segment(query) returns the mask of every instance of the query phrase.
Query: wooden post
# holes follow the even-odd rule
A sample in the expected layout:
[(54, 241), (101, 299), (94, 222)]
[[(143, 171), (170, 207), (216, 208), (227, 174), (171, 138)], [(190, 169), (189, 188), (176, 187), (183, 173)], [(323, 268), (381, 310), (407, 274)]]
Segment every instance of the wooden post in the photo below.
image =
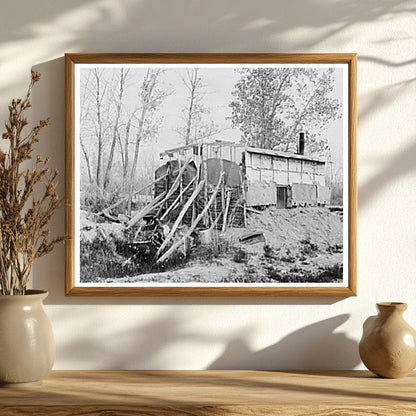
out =
[[(203, 169), (203, 176), (205, 184), (204, 191), (204, 204), (206, 204), (208, 200), (208, 166), (206, 163), (205, 167), (202, 163), (201, 166), (202, 171)], [(209, 225), (209, 217), (206, 213), (206, 215), (204, 215), (204, 224), (207, 229)], [(201, 159), (202, 161), (203, 164), (203, 155)]]
[[(201, 168), (201, 160), (199, 157), (199, 162), (200, 162), (197, 167), (196, 177), (197, 181), (195, 184), (195, 185), (200, 182)], [(195, 200), (192, 204), (192, 222), (193, 222), (195, 218), (197, 213), (197, 208)]]
[(212, 223), (210, 229), (209, 227), (210, 232), (212, 232), (216, 226), (218, 222), (222, 215), (222, 213), (219, 213), (219, 214), (216, 218)]
[[(223, 224), (226, 219), (226, 216), (224, 215), (226, 207), (225, 196), (225, 181), (222, 181), (221, 190), (221, 195), (220, 193), (221, 201), (221, 210), (223, 214)], [(225, 175), (224, 170), (224, 163), (222, 157), (220, 159), (220, 173), (221, 175)]]
[[(230, 214), (229, 214), (227, 222), (228, 226), (232, 227), (233, 225), (236, 214), (237, 209), (240, 207), (242, 208), (244, 206), (239, 202), (243, 203), (243, 196), (240, 196), (235, 202)], [(232, 190), (231, 192), (231, 198), (230, 202), (231, 204), (232, 196)]]
[(247, 214), (246, 210), (247, 198), (246, 186), (247, 188), (246, 176), (245, 174), (246, 170), (245, 161), (243, 165), (242, 164), (242, 169), (240, 169), (241, 187), (242, 194), (243, 200), (242, 204), (243, 206), (243, 215), (244, 227), (247, 228)]
[(223, 217), (222, 233), (223, 232), (225, 232), (227, 225), (228, 213), (230, 204), (231, 196), (231, 190), (228, 190), (227, 193), (227, 197), (225, 211)]
[[(183, 183), (183, 178), (181, 174), (180, 181), (179, 189), (180, 191), (180, 195), (182, 195)], [(185, 162), (184, 167), (185, 168), (188, 163), (189, 162)], [(181, 200), (182, 202), (182, 197)]]

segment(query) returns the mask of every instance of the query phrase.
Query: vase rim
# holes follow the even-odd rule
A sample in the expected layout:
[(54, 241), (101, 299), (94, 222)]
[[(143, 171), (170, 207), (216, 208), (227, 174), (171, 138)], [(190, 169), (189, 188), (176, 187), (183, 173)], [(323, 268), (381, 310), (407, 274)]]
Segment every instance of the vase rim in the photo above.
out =
[(41, 300), (45, 299), (48, 295), (48, 291), (43, 290), (29, 289), (27, 289), (24, 295), (0, 295), (0, 300), (3, 299), (15, 299), (16, 301), (20, 299), (21, 300), (30, 298), (33, 299), (37, 298)]
[(378, 310), (382, 309), (385, 310), (389, 309), (390, 310), (394, 309), (395, 310), (404, 311), (406, 310), (408, 306), (407, 303), (401, 302), (381, 302), (377, 303)]

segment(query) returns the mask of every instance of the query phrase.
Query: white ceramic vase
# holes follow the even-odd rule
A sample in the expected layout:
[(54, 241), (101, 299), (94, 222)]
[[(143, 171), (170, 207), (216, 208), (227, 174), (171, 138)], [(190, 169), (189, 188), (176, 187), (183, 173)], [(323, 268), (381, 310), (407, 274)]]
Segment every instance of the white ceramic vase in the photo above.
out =
[(10, 295), (0, 296), (0, 386), (5, 387), (21, 386), (39, 384), (49, 373), (52, 368), (55, 358), (55, 346), (51, 323), (44, 310), (42, 302), (48, 295), (47, 291), (33, 290), (28, 290), (25, 295)]

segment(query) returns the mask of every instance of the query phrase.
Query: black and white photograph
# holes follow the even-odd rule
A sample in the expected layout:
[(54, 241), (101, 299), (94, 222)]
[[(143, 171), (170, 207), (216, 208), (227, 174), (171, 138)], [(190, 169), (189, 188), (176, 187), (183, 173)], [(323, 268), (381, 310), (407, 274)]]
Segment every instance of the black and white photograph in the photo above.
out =
[(74, 208), (75, 280), (77, 286), (152, 286), (157, 287), (186, 286), (250, 286), (348, 287), (348, 151), (349, 135), (348, 112), (348, 65), (341, 63), (310, 64), (240, 63), (206, 64), (202, 63), (79, 64), (75, 66)]

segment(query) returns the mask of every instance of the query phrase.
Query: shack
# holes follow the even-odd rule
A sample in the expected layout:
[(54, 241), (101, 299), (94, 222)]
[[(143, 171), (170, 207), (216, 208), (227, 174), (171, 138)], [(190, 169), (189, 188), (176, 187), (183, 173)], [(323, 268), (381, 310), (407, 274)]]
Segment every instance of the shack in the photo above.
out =
[(301, 133), (297, 153), (292, 153), (256, 148), (228, 141), (220, 141), (182, 146), (160, 153), (161, 165), (155, 172), (155, 179), (143, 188), (123, 198), (102, 212), (105, 217), (112, 220), (111, 210), (122, 204), (131, 197), (150, 187), (154, 190), (154, 198), (143, 208), (126, 221), (126, 229), (134, 228), (135, 242), (138, 246), (151, 244), (150, 256), (158, 263), (164, 262), (181, 247), (186, 254), (189, 242), (199, 238), (200, 243), (207, 243), (216, 230), (224, 231), (229, 227), (245, 227), (247, 223), (247, 210), (260, 209), (269, 206), (275, 206), (283, 209), (301, 205), (324, 205), (330, 203), (330, 190), (325, 184), (325, 161), (304, 154), (305, 140)]
[(313, 206), (318, 205), (326, 205), (330, 203), (330, 188), (325, 185), (325, 176), (326, 162), (321, 159), (304, 154), (305, 143), (304, 134), (301, 132), (297, 153), (293, 153), (257, 148), (227, 141), (220, 141), (179, 147), (165, 151), (160, 154), (163, 166), (176, 161), (183, 163), (191, 158), (196, 168), (206, 172), (207, 179), (211, 185), (216, 183), (220, 173), (224, 171), (228, 187), (235, 188), (234, 193), (243, 195), (245, 206), (250, 207), (276, 206), (280, 208), (289, 208), (301, 205)]

